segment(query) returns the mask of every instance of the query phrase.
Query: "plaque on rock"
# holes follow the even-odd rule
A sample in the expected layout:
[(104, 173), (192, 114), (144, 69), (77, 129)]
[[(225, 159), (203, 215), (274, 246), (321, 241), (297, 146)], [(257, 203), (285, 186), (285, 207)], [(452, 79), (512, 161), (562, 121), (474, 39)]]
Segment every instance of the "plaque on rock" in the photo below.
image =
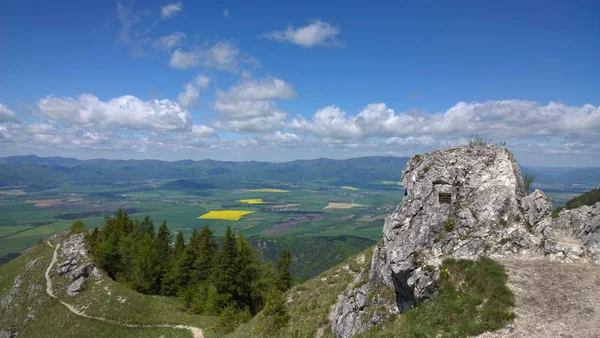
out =
[(439, 193), (439, 203), (451, 203), (452, 198), (450, 193)]

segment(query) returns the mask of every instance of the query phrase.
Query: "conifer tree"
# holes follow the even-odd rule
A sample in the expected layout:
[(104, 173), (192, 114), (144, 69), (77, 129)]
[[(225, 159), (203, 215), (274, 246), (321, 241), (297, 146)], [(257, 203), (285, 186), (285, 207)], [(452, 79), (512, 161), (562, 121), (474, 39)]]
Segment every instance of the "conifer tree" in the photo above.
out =
[(195, 260), (193, 265), (192, 280), (193, 283), (198, 283), (207, 280), (210, 276), (213, 267), (216, 251), (217, 253), (217, 245), (212, 235), (212, 232), (209, 227), (205, 226), (200, 234), (196, 243), (197, 247)]
[(290, 270), (291, 266), (291, 259), (292, 261), (291, 252), (287, 249), (283, 249), (277, 261), (276, 268), (277, 266), (277, 286), (280, 291), (283, 292), (287, 291), (292, 285), (292, 279)]
[(133, 279), (134, 286), (139, 292), (147, 294), (154, 294), (158, 292), (159, 288), (158, 284), (160, 271), (159, 258), (154, 243), (154, 239), (147, 232), (142, 238), (138, 246), (138, 255), (134, 258)]
[(215, 280), (215, 285), (220, 296), (222, 305), (226, 304), (233, 300), (236, 293), (236, 277), (238, 269), (237, 264), (237, 248), (235, 236), (232, 232), (231, 228), (228, 225), (222, 245), (217, 258), (217, 261), (214, 272)]

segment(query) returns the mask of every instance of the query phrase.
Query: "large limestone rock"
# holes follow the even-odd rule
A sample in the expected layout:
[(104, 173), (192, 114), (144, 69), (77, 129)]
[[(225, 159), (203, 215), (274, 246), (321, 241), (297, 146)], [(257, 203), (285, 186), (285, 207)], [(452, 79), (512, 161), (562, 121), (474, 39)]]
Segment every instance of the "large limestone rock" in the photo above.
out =
[[(580, 241), (582, 248), (576, 248), (577, 252), (577, 256), (588, 256), (595, 264), (600, 265), (600, 202), (592, 206), (583, 206), (579, 208), (570, 210), (565, 210), (561, 211), (553, 226), (554, 234), (561, 231)], [(560, 238), (553, 236), (546, 241), (546, 250), (550, 253), (556, 253), (556, 245), (560, 245)], [(568, 251), (567, 256), (572, 252)]]
[(63, 242), (60, 251), (58, 259), (57, 269), (58, 275), (70, 278), (70, 284), (66, 291), (67, 294), (71, 297), (76, 296), (81, 290), (89, 276), (95, 271), (95, 265), (92, 263), (85, 245), (85, 233), (72, 235)]
[[(405, 197), (395, 211), (387, 217), (384, 225), (382, 242), (374, 251), (368, 285), (361, 287), (376, 290), (386, 287), (394, 290), (395, 296), (391, 301), (396, 311), (404, 311), (432, 296), (436, 290), (436, 281), (439, 277), (438, 267), (444, 257), (471, 258), (483, 255), (506, 255), (541, 249), (543, 241), (543, 229), (549, 226), (551, 206), (541, 191), (537, 191), (526, 197), (520, 167), (510, 152), (504, 147), (488, 145), (473, 147), (456, 147), (413, 156), (402, 173), (402, 181), (406, 191)], [(363, 331), (386, 318), (380, 314), (374, 319), (369, 304), (359, 296), (366, 290), (350, 290), (335, 306), (332, 328), (338, 337), (347, 337)]]

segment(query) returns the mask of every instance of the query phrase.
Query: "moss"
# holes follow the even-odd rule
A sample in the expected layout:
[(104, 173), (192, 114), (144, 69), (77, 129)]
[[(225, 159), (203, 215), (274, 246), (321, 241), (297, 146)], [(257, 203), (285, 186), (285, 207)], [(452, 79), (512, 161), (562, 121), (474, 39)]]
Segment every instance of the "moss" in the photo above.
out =
[(507, 222), (502, 218), (499, 219), (499, 224), (504, 227), (505, 226), (507, 225)]
[(445, 220), (444, 227), (445, 231), (450, 232), (454, 229), (455, 225), (455, 222), (453, 218), (449, 217)]

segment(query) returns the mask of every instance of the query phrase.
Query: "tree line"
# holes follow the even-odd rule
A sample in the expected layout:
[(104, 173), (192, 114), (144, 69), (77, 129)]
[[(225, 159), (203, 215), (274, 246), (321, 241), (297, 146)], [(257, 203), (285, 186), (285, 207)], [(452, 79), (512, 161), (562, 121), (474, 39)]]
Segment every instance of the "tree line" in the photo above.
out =
[(283, 250), (276, 263), (261, 260), (259, 254), (242, 234), (235, 235), (229, 226), (226, 231), (222, 243), (218, 244), (210, 228), (204, 227), (201, 231), (193, 230), (190, 241), (186, 243), (182, 233), (178, 232), (173, 243), (172, 236), (165, 221), (156, 230), (151, 219), (147, 215), (142, 221), (130, 218), (123, 210), (118, 210), (115, 216), (105, 216), (105, 225), (100, 229), (96, 228), (86, 235), (87, 248), (92, 254), (98, 267), (102, 268), (113, 279), (141, 293), (153, 295), (180, 296), (187, 308), (197, 314), (214, 315), (236, 313), (248, 318), (258, 313), (272, 297), (278, 297), (292, 286), (292, 278), (290, 273), (291, 253), (287, 250)]

